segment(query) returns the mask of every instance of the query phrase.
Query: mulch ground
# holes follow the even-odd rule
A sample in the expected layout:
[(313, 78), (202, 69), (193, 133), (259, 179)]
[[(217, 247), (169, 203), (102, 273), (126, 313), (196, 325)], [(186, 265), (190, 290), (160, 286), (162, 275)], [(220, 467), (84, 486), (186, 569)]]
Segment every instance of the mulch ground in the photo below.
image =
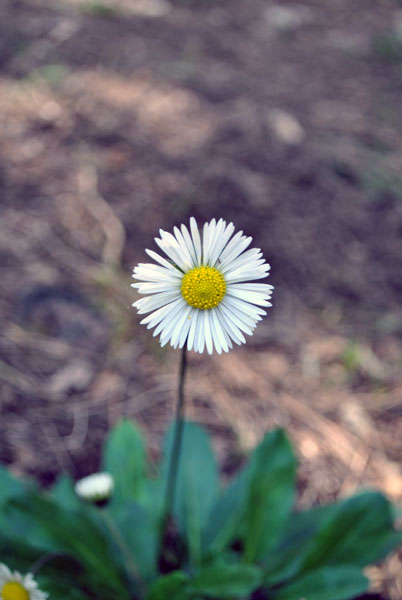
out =
[[(0, 270), (1, 276), (0, 311), (0, 461), (17, 472), (34, 476), (47, 486), (64, 470), (77, 478), (98, 469), (101, 443), (110, 427), (122, 416), (137, 418), (146, 433), (151, 455), (157, 457), (162, 434), (173, 414), (178, 353), (160, 348), (130, 307), (136, 295), (129, 285), (132, 266), (143, 260), (159, 228), (168, 229), (193, 215), (201, 221), (222, 216), (252, 236), (272, 266), (274, 306), (247, 345), (221, 357), (191, 356), (187, 388), (187, 414), (210, 429), (225, 478), (268, 428), (286, 426), (299, 456), (299, 505), (304, 507), (348, 494), (362, 487), (378, 487), (396, 502), (402, 502), (402, 306), (402, 176), (402, 9), (399, 2), (359, 1), (352, 8), (347, 0), (290, 3), (255, 0), (199, 0), (31, 1), (4, 0), (0, 6)], [(374, 588), (387, 600), (401, 600), (401, 558), (394, 554), (382, 567), (369, 570)]]

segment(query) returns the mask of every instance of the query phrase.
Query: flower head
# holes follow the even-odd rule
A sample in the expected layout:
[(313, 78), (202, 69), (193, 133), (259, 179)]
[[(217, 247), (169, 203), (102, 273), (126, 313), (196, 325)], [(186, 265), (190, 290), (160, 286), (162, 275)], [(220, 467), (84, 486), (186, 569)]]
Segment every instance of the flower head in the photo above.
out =
[(190, 218), (190, 230), (184, 225), (174, 228), (174, 235), (160, 229), (160, 238), (155, 238), (156, 243), (165, 254), (166, 258), (150, 250), (145, 251), (156, 263), (141, 263), (134, 269), (133, 277), (140, 282), (132, 284), (144, 297), (133, 303), (139, 314), (151, 313), (140, 322), (150, 328), (155, 327), (154, 336), (159, 334), (162, 347), (169, 342), (175, 348), (182, 348), (186, 343), (188, 349), (201, 353), (206, 349), (211, 355), (214, 348), (219, 353), (232, 349), (232, 341), (239, 344), (245, 343), (244, 333), (251, 335), (257, 323), (266, 313), (262, 307), (269, 307), (273, 287), (267, 284), (250, 282), (267, 277), (270, 266), (265, 262), (260, 249), (247, 249), (253, 238), (244, 236), (242, 230), (234, 235), (235, 228), (232, 223), (228, 224), (222, 219), (204, 224), (201, 237), (195, 218)]
[(46, 600), (48, 594), (39, 590), (36, 582), (31, 573), (23, 575), (16, 571), (12, 572), (5, 564), (0, 563), (0, 596), (1, 600)]
[(82, 499), (94, 502), (100, 502), (108, 499), (111, 495), (113, 491), (114, 485), (113, 477), (107, 472), (95, 473), (83, 478), (76, 482), (75, 489), (76, 494)]

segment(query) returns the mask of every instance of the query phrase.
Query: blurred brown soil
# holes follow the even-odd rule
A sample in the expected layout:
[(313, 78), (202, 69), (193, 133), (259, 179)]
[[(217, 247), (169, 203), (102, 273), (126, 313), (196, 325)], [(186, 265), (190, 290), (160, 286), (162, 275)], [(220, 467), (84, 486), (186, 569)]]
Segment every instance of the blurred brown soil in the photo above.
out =
[[(0, 461), (19, 473), (34, 475), (46, 486), (64, 469), (77, 478), (98, 469), (101, 443), (110, 427), (123, 415), (137, 419), (145, 431), (152, 457), (158, 454), (162, 434), (173, 414), (178, 353), (160, 348), (130, 307), (136, 296), (129, 286), (132, 266), (143, 260), (160, 227), (167, 229), (193, 215), (201, 221), (222, 216), (252, 236), (272, 266), (274, 306), (247, 345), (221, 357), (191, 355), (187, 386), (188, 416), (209, 428), (225, 477), (231, 474), (267, 429), (281, 425), (289, 431), (300, 461), (298, 506), (305, 507), (370, 487), (379, 488), (397, 503), (402, 503), (402, 241), (402, 7), (398, 1), (362, 0), (351, 5), (345, 0), (290, 3), (265, 0), (120, 0), (101, 2), (70, 0), (4, 0), (0, 5), (0, 270), (2, 284), (0, 298)], [(373, 585), (388, 600), (402, 598), (401, 563), (397, 553), (380, 568), (370, 569)]]

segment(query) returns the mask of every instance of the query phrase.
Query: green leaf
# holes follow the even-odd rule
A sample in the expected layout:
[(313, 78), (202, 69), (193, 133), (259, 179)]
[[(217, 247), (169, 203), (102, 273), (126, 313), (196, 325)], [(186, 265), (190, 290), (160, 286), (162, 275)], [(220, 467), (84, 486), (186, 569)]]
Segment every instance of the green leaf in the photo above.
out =
[(150, 589), (147, 600), (184, 600), (189, 597), (190, 597), (186, 590), (190, 577), (182, 571), (173, 571), (171, 574), (161, 577), (154, 582)]
[(80, 501), (76, 494), (74, 490), (74, 486), (71, 478), (66, 474), (62, 474), (58, 479), (51, 489), (51, 493), (57, 503), (60, 507), (72, 510), (79, 508), (80, 504)]
[(234, 538), (240, 534), (239, 527), (244, 516), (248, 490), (249, 481), (248, 472), (243, 469), (240, 473), (226, 489), (224, 489), (215, 502), (210, 511), (203, 537), (203, 545), (204, 553), (213, 554), (219, 554)]
[(154, 479), (148, 478), (145, 482), (143, 503), (141, 503), (154, 523), (156, 527), (160, 527), (163, 516), (164, 506), (166, 491), (166, 483), (161, 477)]
[(264, 558), (264, 578), (263, 582), (264, 586), (272, 586), (292, 578), (301, 570), (304, 557), (309, 549), (309, 544), (319, 528), (321, 523), (334, 508), (334, 504), (329, 506), (317, 507), (312, 509), (291, 515), (279, 540)]
[(99, 591), (99, 598), (107, 591), (113, 594), (118, 594), (120, 599), (128, 599), (129, 595), (122, 581), (121, 574), (111, 549), (110, 541), (105, 534), (98, 512), (92, 507), (82, 505), (78, 511), (72, 511), (66, 510), (58, 506), (53, 498), (37, 493), (29, 493), (12, 501), (13, 508), (24, 516), (28, 525), (32, 525), (39, 530), (38, 532), (49, 545), (49, 550), (60, 553), (66, 553), (79, 561), (87, 573), (87, 577), (94, 588)]
[(22, 481), (12, 476), (10, 472), (4, 467), (0, 466), (0, 510), (7, 502), (12, 497), (24, 492), (27, 488), (26, 484)]
[(200, 571), (194, 578), (191, 583), (190, 589), (192, 593), (214, 598), (228, 598), (249, 596), (254, 589), (258, 587), (261, 581), (261, 572), (256, 566), (244, 565), (220, 565), (208, 567)]
[[(218, 484), (217, 467), (208, 436), (203, 429), (191, 422), (185, 422), (183, 428), (183, 433), (181, 453), (178, 466), (176, 490), (173, 511), (174, 515), (178, 521), (182, 534), (186, 538), (189, 550), (190, 560), (197, 565), (201, 557), (201, 541), (202, 531), (205, 526), (208, 514), (217, 494)], [(164, 459), (162, 467), (162, 475), (166, 488), (173, 442), (174, 424), (167, 433), (164, 445)]]
[[(276, 544), (264, 558), (264, 586), (270, 587), (294, 577), (300, 572), (329, 563), (339, 565), (345, 564), (363, 566), (384, 556), (390, 550), (402, 542), (402, 532), (394, 531), (392, 527), (392, 511), (386, 500), (380, 495), (371, 493), (355, 497), (339, 503), (314, 508), (308, 511), (292, 515), (282, 535)], [(382, 519), (382, 526), (375, 522), (378, 518)], [(350, 519), (346, 516), (351, 510)], [(357, 535), (353, 528), (357, 527)], [(375, 514), (373, 521), (372, 510)], [(367, 521), (363, 518), (366, 513)]]
[(26, 538), (10, 536), (8, 532), (4, 532), (1, 526), (0, 545), (0, 562), (3, 562), (11, 568), (15, 568), (19, 570), (20, 564), (13, 564), (14, 561), (20, 561), (22, 571), (26, 565), (33, 564), (41, 554), (46, 554), (47, 550), (42, 548), (39, 552), (38, 548), (34, 546), (31, 540), (31, 531), (26, 532)]
[(401, 518), (402, 518), (402, 505), (397, 504), (393, 504), (391, 508), (393, 516), (393, 518), (395, 521)]
[(317, 533), (309, 546), (309, 550), (303, 562), (303, 570), (308, 570), (324, 564), (345, 564), (363, 566), (382, 558), (394, 547), (401, 542), (400, 532), (396, 532), (393, 527), (391, 505), (381, 493), (375, 492), (367, 492), (350, 498), (335, 505), (321, 525)]
[[(155, 576), (157, 563), (158, 541), (158, 531), (148, 515), (143, 508), (133, 501), (120, 506), (118, 510), (115, 510), (107, 516), (111, 533), (114, 528), (114, 522), (117, 529), (117, 536), (115, 532), (114, 538), (121, 550), (123, 543), (128, 552), (131, 557), (131, 561), (127, 559), (123, 548), (123, 558), (128, 572), (130, 572), (130, 562), (134, 564), (140, 575), (147, 580)], [(103, 515), (108, 515), (106, 510)]]
[(275, 543), (289, 515), (293, 503), (296, 462), (289, 443), (283, 432), (278, 430), (266, 435), (261, 443), (255, 450), (249, 462), (231, 484), (221, 493), (210, 512), (203, 540), (204, 551), (211, 554), (220, 553), (226, 545), (236, 538), (245, 538), (245, 554), (247, 562), (251, 562), (256, 558), (261, 558)]
[(254, 452), (250, 464), (250, 479), (245, 518), (246, 535), (244, 555), (247, 563), (262, 558), (278, 539), (290, 515), (294, 499), (296, 461), (289, 442), (282, 430), (276, 430), (265, 435), (264, 439)]
[[(34, 526), (28, 527), (25, 519), (21, 518), (21, 515), (16, 515), (12, 518), (10, 515), (10, 510), (9, 505), (13, 498), (24, 495), (30, 487), (33, 489), (33, 485), (13, 477), (7, 469), (0, 466), (0, 552), (2, 552), (8, 547), (13, 546), (18, 547), (18, 552), (22, 554), (29, 554), (33, 548), (35, 537), (32, 533)], [(29, 546), (24, 542), (29, 539)]]
[(31, 516), (14, 510), (11, 506), (7, 511), (4, 524), (1, 527), (1, 539), (4, 544), (13, 547), (18, 554), (33, 552), (50, 553), (58, 551), (58, 545), (47, 533), (45, 529), (40, 523), (33, 520)]
[(299, 578), (293, 583), (283, 588), (273, 595), (273, 600), (350, 600), (363, 593), (368, 589), (369, 582), (361, 573), (359, 569), (354, 567), (326, 567), (319, 570), (310, 572)]
[(104, 447), (103, 460), (103, 469), (111, 474), (114, 479), (114, 490), (112, 502), (117, 504), (123, 501), (130, 500), (140, 500), (143, 494), (146, 465), (146, 455), (145, 446), (142, 434), (132, 421), (124, 420), (117, 425), (110, 433)]
[(33, 519), (28, 510), (17, 510), (14, 503), (20, 503), (21, 506), (26, 504), (27, 498), (36, 496), (38, 492), (22, 483), (18, 483), (14, 489), (18, 493), (10, 496), (7, 503), (3, 506), (3, 510), (0, 516), (0, 537), (1, 545), (5, 547), (12, 547), (18, 555), (42, 552), (55, 552), (57, 548), (54, 542), (41, 525), (39, 521)]

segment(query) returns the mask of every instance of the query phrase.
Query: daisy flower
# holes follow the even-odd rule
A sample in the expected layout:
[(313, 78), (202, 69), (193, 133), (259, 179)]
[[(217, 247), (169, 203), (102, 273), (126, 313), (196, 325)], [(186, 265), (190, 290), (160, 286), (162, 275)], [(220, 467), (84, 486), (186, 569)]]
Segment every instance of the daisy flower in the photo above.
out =
[(202, 353), (205, 347), (210, 355), (214, 348), (219, 354), (232, 348), (232, 341), (240, 345), (246, 342), (244, 334), (251, 335), (257, 323), (266, 313), (262, 307), (271, 307), (270, 299), (273, 287), (263, 283), (249, 283), (268, 276), (270, 267), (263, 258), (260, 249), (247, 249), (252, 240), (240, 231), (235, 234), (234, 225), (221, 219), (217, 222), (213, 219), (204, 225), (200, 235), (196, 220), (191, 217), (189, 230), (185, 225), (174, 228), (174, 234), (160, 230), (160, 238), (155, 238), (156, 243), (165, 254), (166, 258), (151, 250), (145, 250), (155, 263), (141, 263), (134, 269), (133, 277), (140, 282), (132, 284), (144, 297), (133, 303), (139, 314), (151, 313), (140, 322), (150, 328), (155, 327), (154, 336), (159, 335), (162, 347), (169, 342), (175, 348), (187, 345), (187, 349)]
[(31, 573), (23, 575), (16, 571), (12, 572), (5, 564), (0, 563), (0, 596), (1, 600), (47, 600), (48, 594), (39, 590), (36, 582)]
[(106, 500), (110, 497), (113, 491), (114, 485), (113, 477), (107, 472), (95, 473), (83, 478), (76, 482), (75, 489), (76, 494), (82, 499), (94, 502)]

